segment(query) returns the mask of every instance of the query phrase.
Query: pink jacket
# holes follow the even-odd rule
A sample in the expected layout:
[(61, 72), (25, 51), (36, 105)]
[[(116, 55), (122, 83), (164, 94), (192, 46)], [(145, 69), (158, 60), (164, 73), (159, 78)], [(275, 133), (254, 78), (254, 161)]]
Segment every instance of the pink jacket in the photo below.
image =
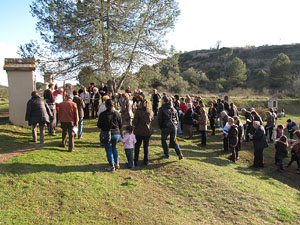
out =
[(132, 133), (133, 134), (126, 133), (123, 138), (121, 136), (120, 141), (124, 143), (124, 149), (130, 149), (134, 148), (134, 144), (136, 143), (136, 139), (134, 134)]

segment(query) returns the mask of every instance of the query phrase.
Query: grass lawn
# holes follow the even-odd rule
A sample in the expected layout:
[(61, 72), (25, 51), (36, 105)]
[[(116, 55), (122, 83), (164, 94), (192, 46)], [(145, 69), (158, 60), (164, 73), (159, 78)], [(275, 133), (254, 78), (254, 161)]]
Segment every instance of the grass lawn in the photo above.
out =
[[(99, 145), (99, 131), (96, 127), (96, 120), (84, 121), (84, 138), (75, 142), (76, 151), (68, 154), (67, 149), (58, 148), (60, 137), (46, 137), (46, 144), (39, 147), (34, 151), (19, 155), (0, 164), (0, 224), (171, 224), (300, 224), (300, 176), (296, 174), (296, 164), (282, 173), (278, 173), (274, 164), (274, 149), (271, 145), (265, 152), (266, 169), (255, 171), (248, 169), (253, 160), (252, 143), (246, 143), (240, 153), (241, 159), (235, 164), (226, 158), (230, 155), (222, 153), (222, 140), (221, 135), (213, 136), (208, 135), (208, 147), (200, 147), (200, 136), (196, 134), (192, 140), (185, 140), (179, 136), (179, 142), (185, 158), (180, 162), (172, 149), (170, 159), (163, 159), (159, 131), (157, 127), (150, 143), (150, 163), (148, 167), (142, 166), (137, 167), (133, 170), (126, 169), (126, 159), (122, 144), (118, 145), (119, 154), (122, 170), (111, 173), (103, 171), (107, 164), (105, 149)], [(28, 147), (31, 134), (30, 129), (13, 126), (7, 123), (7, 117), (2, 117), (0, 121), (0, 155), (14, 149)], [(285, 164), (290, 160), (286, 159)]]

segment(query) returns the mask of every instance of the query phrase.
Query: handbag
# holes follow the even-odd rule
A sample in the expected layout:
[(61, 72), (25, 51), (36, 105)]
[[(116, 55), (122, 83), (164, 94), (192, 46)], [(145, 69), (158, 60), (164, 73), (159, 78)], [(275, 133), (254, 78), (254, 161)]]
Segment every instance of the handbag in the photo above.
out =
[[(111, 126), (110, 129), (107, 131), (103, 131), (103, 130), (101, 131), (99, 136), (100, 142), (100, 143), (104, 144), (108, 144), (111, 140)], [(115, 117), (115, 113), (113, 114), (112, 123), (113, 123)]]
[(111, 140), (111, 130), (107, 131), (101, 131), (100, 136), (99, 134), (100, 138), (99, 136), (100, 140), (100, 143), (104, 144), (108, 144)]

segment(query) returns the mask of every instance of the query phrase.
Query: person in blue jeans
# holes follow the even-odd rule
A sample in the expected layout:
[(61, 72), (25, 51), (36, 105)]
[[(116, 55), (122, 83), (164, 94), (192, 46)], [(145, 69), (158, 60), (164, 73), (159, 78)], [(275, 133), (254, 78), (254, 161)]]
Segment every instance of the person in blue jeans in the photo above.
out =
[(105, 168), (105, 170), (110, 171), (114, 171), (118, 169), (120, 169), (118, 156), (118, 152), (116, 146), (119, 141), (120, 138), (122, 133), (122, 122), (120, 114), (116, 111), (115, 111), (113, 102), (110, 98), (105, 102), (106, 108), (106, 110), (99, 115), (97, 126), (103, 131), (111, 131), (111, 139), (109, 143), (105, 144), (104, 145), (106, 151), (107, 159), (109, 163), (109, 167)]
[(165, 157), (169, 159), (169, 148), (167, 143), (167, 139), (169, 135), (170, 137), (170, 147), (174, 148), (179, 158), (179, 160), (183, 159), (183, 156), (178, 144), (176, 140), (177, 130), (178, 118), (178, 114), (176, 110), (172, 105), (172, 104), (171, 100), (167, 97), (165, 95), (162, 99), (162, 105), (160, 109), (159, 108), (158, 119), (159, 126), (161, 130), (161, 139), (162, 145), (164, 152)]

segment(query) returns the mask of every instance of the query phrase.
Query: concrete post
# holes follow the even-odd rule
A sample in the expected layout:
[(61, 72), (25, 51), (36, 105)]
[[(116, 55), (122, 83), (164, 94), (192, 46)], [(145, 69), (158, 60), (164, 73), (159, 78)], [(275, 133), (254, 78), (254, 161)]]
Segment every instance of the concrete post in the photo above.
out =
[(8, 78), (8, 83), (9, 105), (9, 119), (12, 124), (22, 126), (28, 126), (28, 123), (25, 121), (26, 105), (31, 96), (31, 92), (35, 90), (35, 77), (33, 71), (35, 71), (35, 63), (34, 59), (30, 58), (25, 59), (15, 58), (6, 58), (4, 65), (4, 70), (6, 70)]

